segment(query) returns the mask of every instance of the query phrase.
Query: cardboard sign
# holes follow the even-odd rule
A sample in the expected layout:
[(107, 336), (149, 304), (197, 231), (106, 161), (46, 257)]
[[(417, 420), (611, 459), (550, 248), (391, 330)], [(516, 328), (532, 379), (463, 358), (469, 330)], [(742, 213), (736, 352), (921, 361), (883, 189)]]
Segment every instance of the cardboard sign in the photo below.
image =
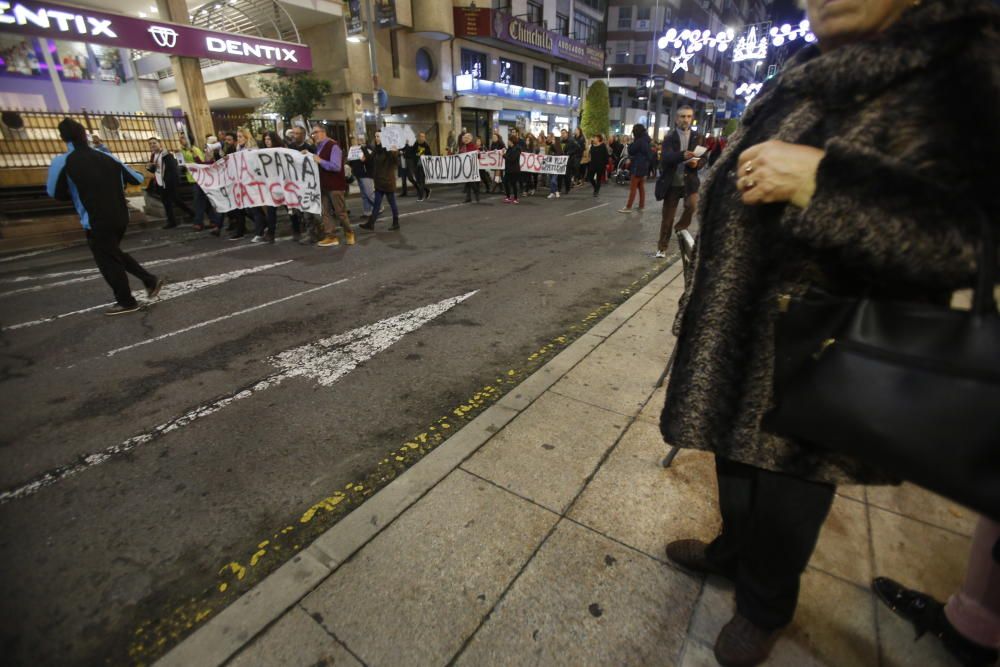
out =
[(311, 154), (307, 155), (285, 148), (238, 151), (210, 165), (187, 164), (187, 168), (218, 212), (262, 206), (285, 206), (321, 215), (321, 202), (319, 168)]
[(347, 160), (350, 161), (360, 160), (363, 156), (362, 148), (359, 146), (352, 146), (348, 149)]
[(380, 130), (381, 145), (390, 150), (402, 150), (408, 143), (411, 145), (416, 143), (416, 137), (411, 128), (405, 125), (387, 125)]

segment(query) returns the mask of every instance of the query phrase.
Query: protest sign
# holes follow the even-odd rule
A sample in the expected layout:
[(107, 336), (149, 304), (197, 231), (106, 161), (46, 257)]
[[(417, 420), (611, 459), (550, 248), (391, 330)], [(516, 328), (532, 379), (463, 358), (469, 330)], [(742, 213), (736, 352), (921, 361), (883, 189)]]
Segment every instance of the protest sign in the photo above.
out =
[(547, 174), (565, 174), (568, 163), (568, 156), (549, 155), (525, 153), (522, 152), (520, 162), (521, 171), (526, 173)]
[(476, 151), (448, 155), (446, 156), (421, 156), (421, 162), (424, 172), (426, 183), (457, 183), (474, 182), (479, 179), (479, 167), (478, 160), (480, 153)]
[(388, 125), (379, 130), (382, 147), (383, 146), (390, 150), (402, 150), (409, 142), (410, 146), (416, 143), (416, 137), (412, 129), (406, 125)]
[(203, 190), (218, 212), (225, 212), (235, 209), (263, 206), (286, 206), (290, 209), (300, 209), (310, 213), (321, 214), (319, 167), (314, 160), (314, 156), (283, 148), (237, 151), (210, 165), (188, 164), (188, 168), (198, 186)]
[(362, 157), (362, 150), (360, 146), (351, 146), (348, 151), (347, 161), (351, 161), (360, 160)]

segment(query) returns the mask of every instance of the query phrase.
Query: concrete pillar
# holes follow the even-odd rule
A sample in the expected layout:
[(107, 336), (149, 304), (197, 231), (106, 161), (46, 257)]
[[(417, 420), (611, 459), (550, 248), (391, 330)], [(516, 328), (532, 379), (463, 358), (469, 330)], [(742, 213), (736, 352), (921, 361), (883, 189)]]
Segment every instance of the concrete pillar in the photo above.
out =
[[(214, 132), (213, 124), (199, 61), (197, 58), (171, 56), (170, 60), (174, 73), (182, 111), (187, 113), (194, 136), (192, 141), (197, 145), (203, 143), (205, 136)], [(182, 24), (190, 24), (186, 0), (157, 0), (159, 15), (162, 19)]]
[(454, 131), (457, 135), (460, 128), (456, 128), (454, 103), (445, 101), (436, 103), (436, 119), (438, 130), (437, 145), (432, 146), (436, 154), (444, 155), (447, 144), (447, 139), (450, 131)]

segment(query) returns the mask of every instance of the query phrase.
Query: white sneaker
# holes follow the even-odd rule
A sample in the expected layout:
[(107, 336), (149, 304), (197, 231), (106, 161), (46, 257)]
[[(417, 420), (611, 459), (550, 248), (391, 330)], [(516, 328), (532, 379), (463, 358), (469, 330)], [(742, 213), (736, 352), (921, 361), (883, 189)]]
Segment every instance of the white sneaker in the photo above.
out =
[(561, 196), (559, 192), (556, 192), (555, 195), (556, 198), (560, 198)]
[(656, 258), (665, 258), (666, 256), (665, 252), (661, 250), (658, 250), (654, 256)]
[(627, 207), (621, 209), (617, 212), (622, 213), (632, 213), (632, 209)]
[(547, 197), (547, 199), (552, 199), (557, 197), (558, 196), (557, 193), (550, 193)]
[(256, 235), (251, 239), (251, 243), (259, 243), (265, 241), (265, 237), (260, 235)]

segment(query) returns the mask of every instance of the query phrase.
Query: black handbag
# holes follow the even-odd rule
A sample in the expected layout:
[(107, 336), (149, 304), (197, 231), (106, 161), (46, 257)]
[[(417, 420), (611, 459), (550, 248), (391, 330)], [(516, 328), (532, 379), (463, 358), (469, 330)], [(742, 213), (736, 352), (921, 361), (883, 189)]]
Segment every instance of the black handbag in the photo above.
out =
[(810, 446), (851, 456), (959, 502), (995, 520), (1000, 520), (1000, 318), (993, 292), (997, 277), (996, 244), (986, 218), (972, 310), (961, 311), (938, 305), (859, 298), (841, 298), (813, 291), (801, 298), (781, 297), (777, 324), (774, 387), (775, 406), (763, 419), (763, 429)]
[(654, 196), (656, 201), (662, 201), (666, 196), (668, 189), (668, 184), (662, 173), (661, 173), (660, 177), (656, 180), (654, 188)]

